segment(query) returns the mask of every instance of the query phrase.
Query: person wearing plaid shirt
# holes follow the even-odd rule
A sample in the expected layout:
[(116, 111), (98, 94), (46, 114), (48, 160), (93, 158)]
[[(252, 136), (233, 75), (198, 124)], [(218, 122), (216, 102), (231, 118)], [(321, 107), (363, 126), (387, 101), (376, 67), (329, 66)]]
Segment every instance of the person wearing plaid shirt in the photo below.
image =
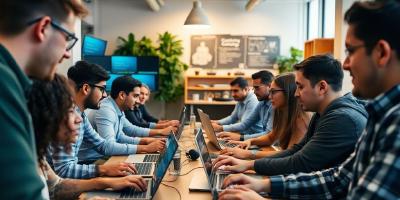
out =
[(129, 175), (125, 172), (131, 172), (135, 171), (134, 165), (123, 162), (109, 165), (81, 164), (78, 164), (78, 153), (82, 143), (86, 141), (91, 143), (97, 151), (102, 153), (105, 155), (126, 155), (136, 153), (136, 146), (132, 144), (121, 144), (111, 140), (104, 140), (92, 127), (87, 116), (83, 111), (87, 108), (98, 109), (100, 100), (106, 97), (105, 88), (106, 82), (109, 78), (108, 73), (101, 67), (97, 65), (88, 63), (84, 61), (79, 61), (68, 70), (68, 78), (71, 80), (75, 87), (76, 93), (74, 98), (76, 105), (75, 109), (81, 116), (83, 120), (81, 123), (79, 134), (76, 142), (72, 143), (71, 150), (70, 152), (62, 147), (56, 148), (49, 148), (46, 156), (49, 163), (57, 174), (61, 177), (66, 178), (92, 178), (98, 176), (122, 176)]
[(310, 173), (304, 173), (281, 176), (274, 176), (259, 180), (254, 179), (244, 175), (233, 175), (224, 180), (223, 187), (233, 185), (219, 195), (219, 199), (263, 199), (257, 192), (266, 193), (273, 198), (306, 199), (337, 199), (341, 198), (354, 199), (400, 199), (400, 81), (400, 25), (400, 0), (383, 0), (372, 2), (355, 2), (345, 15), (345, 19), (349, 26), (346, 38), (346, 59), (344, 63), (344, 69), (350, 72), (354, 86), (353, 95), (373, 100), (366, 106), (369, 116), (366, 128), (356, 146), (355, 152), (339, 167)]

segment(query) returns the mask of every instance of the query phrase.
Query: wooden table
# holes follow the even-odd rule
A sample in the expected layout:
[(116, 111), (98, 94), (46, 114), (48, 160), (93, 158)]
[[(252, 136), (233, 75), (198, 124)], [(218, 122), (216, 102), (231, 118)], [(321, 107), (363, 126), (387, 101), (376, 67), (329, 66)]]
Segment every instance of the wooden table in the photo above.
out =
[[(162, 182), (155, 195), (154, 200), (166, 200), (179, 199), (179, 195), (177, 191), (170, 187), (164, 186), (166, 185), (174, 187), (180, 192), (182, 200), (212, 200), (211, 192), (189, 192), (189, 185), (194, 175), (195, 174), (199, 175), (199, 173), (203, 174), (206, 179), (204, 168), (198, 168), (203, 166), (200, 160), (192, 161), (186, 160), (185, 151), (192, 149), (197, 149), (194, 140), (195, 137), (193, 129), (189, 129), (186, 125), (179, 141), (179, 147), (181, 150), (181, 162), (186, 161), (182, 164), (181, 175), (177, 177), (170, 175), (168, 170)], [(125, 160), (128, 156), (112, 156), (105, 164), (120, 162), (126, 161)], [(218, 153), (218, 150), (209, 142), (207, 142), (208, 150), (209, 148), (210, 153)], [(182, 175), (193, 169), (195, 169), (186, 175)], [(269, 150), (273, 150), (273, 148), (266, 148)], [(195, 126), (200, 127), (200, 124)], [(204, 135), (206, 138), (207, 141), (206, 135)]]

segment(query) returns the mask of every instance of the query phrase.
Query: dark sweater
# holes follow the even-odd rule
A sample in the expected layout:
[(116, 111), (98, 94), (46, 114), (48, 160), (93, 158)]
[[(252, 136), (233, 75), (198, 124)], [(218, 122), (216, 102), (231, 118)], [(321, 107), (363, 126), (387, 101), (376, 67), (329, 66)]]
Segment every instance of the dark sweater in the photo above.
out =
[(363, 102), (356, 100), (350, 93), (333, 101), (326, 109), (322, 115), (314, 114), (310, 122), (308, 130), (305, 136), (300, 143), (294, 145), (290, 148), (282, 151), (272, 156), (256, 160), (254, 166), (256, 172), (265, 175), (276, 175), (303, 172), (309, 172), (319, 170), (336, 166), (343, 162), (354, 150), (356, 142), (364, 129), (366, 125), (368, 115), (364, 107)]
[(134, 125), (141, 127), (147, 128), (151, 128), (150, 125), (151, 122), (156, 123), (159, 121), (158, 119), (150, 115), (144, 105), (140, 105), (139, 107), (136, 107), (132, 110), (128, 110), (124, 112), (127, 119)]

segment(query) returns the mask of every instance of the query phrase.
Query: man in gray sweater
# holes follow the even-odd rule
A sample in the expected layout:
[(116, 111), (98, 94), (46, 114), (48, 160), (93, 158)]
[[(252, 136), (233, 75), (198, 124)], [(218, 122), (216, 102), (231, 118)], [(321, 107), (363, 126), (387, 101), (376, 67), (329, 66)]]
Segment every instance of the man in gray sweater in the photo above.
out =
[(362, 103), (349, 94), (342, 96), (341, 92), (343, 77), (343, 73), (340, 62), (327, 55), (317, 55), (309, 58), (294, 66), (296, 70), (296, 82), (297, 86), (296, 95), (302, 108), (307, 111), (315, 112), (310, 122), (307, 133), (301, 142), (288, 149), (271, 156), (261, 159), (248, 161), (242, 160), (227, 156), (219, 156), (214, 163), (214, 168), (237, 172), (243, 172), (247, 170), (255, 170), (257, 173), (265, 175), (275, 175), (302, 172), (310, 172), (336, 166), (343, 162), (354, 150), (355, 144), (365, 127), (367, 119), (367, 113)]

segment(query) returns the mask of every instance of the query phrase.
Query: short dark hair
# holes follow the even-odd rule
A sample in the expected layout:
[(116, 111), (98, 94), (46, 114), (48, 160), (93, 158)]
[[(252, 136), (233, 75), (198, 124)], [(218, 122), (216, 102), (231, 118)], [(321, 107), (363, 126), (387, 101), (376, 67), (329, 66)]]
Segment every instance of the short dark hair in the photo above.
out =
[(54, 20), (60, 22), (64, 22), (72, 11), (75, 16), (84, 17), (88, 12), (80, 0), (0, 0), (0, 34), (9, 35), (14, 35), (18, 34), (22, 32), (28, 27), (28, 23), (36, 18), (44, 16), (49, 16)]
[(252, 78), (253, 80), (258, 79), (260, 79), (262, 84), (270, 85), (273, 79), (274, 79), (274, 75), (270, 72), (266, 70), (262, 70), (262, 71), (257, 72), (253, 74), (252, 73)]
[(367, 53), (371, 53), (373, 48), (380, 39), (387, 41), (390, 44), (391, 48), (395, 50), (399, 59), (400, 59), (400, 38), (399, 40), (400, 32), (400, 0), (379, 0), (381, 1), (367, 2), (356, 2), (352, 5), (350, 9), (346, 11), (344, 19), (350, 25), (354, 25), (355, 36), (360, 40), (364, 41)]
[(244, 78), (242, 77), (238, 77), (236, 78), (232, 81), (230, 83), (231, 86), (237, 85), (242, 89), (246, 89), (244, 88), (248, 87), (248, 81)]
[(312, 56), (299, 63), (294, 65), (294, 69), (302, 72), (304, 77), (310, 80), (312, 86), (314, 87), (319, 81), (324, 80), (329, 84), (334, 91), (339, 91), (342, 89), (343, 77), (344, 76), (341, 64), (338, 60), (334, 59), (331, 55), (327, 54), (325, 55), (318, 55)]
[(96, 64), (92, 64), (85, 61), (79, 61), (75, 63), (75, 65), (70, 67), (67, 73), (68, 77), (68, 78), (74, 82), (76, 86), (76, 90), (80, 90), (78, 89), (84, 84), (96, 84), (102, 81), (107, 81), (110, 77), (108, 73), (105, 69), (100, 66)]
[(135, 79), (130, 76), (123, 76), (116, 78), (112, 83), (111, 92), (110, 94), (113, 99), (116, 99), (121, 91), (125, 93), (126, 94), (128, 94), (133, 91), (135, 87), (140, 87), (142, 86), (141, 82), (136, 79)]

